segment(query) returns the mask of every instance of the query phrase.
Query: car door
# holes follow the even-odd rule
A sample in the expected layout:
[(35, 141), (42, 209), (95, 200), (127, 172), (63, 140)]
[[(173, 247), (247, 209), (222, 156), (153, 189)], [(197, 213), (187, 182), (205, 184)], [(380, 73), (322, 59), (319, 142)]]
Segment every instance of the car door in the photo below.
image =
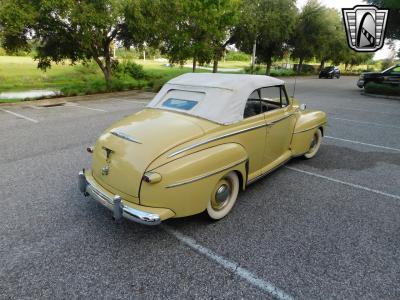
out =
[(393, 68), (386, 74), (385, 74), (384, 78), (384, 82), (387, 83), (396, 84), (400, 84), (400, 66), (397, 66)]
[(265, 119), (267, 124), (265, 148), (263, 158), (263, 167), (262, 172), (266, 172), (284, 162), (291, 157), (290, 144), (295, 124), (295, 118), (294, 111), (289, 102), (284, 86), (274, 86), (260, 89), (261, 102), (263, 107)]
[(261, 174), (261, 170), (263, 163), (263, 157), (265, 145), (266, 129), (266, 124), (263, 112), (261, 106), (261, 101), (258, 90), (255, 90), (249, 97), (247, 100), (244, 112), (243, 119), (238, 126), (238, 130), (243, 130), (244, 132), (236, 136), (237, 142), (244, 146), (249, 156), (248, 175), (248, 180), (253, 179)]

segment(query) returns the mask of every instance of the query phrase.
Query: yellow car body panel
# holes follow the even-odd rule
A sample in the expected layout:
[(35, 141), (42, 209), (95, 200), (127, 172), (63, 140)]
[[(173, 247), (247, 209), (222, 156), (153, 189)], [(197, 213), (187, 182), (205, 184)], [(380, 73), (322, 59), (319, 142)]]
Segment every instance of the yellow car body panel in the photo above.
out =
[[(161, 221), (171, 218), (175, 216), (174, 212), (170, 209), (169, 208), (157, 207), (151, 207), (140, 205), (131, 202), (131, 201), (124, 199), (126, 200), (122, 200), (122, 203), (128, 207), (140, 210), (145, 211), (159, 215), (161, 219)], [(89, 169), (90, 170), (86, 170), (85, 175), (86, 179), (91, 186), (95, 187), (96, 190), (100, 191), (107, 196), (107, 197), (112, 199), (115, 194), (109, 191), (102, 186), (97, 181), (93, 176), (93, 172)], [(107, 207), (107, 203), (106, 205), (102, 204)]]
[(246, 165), (248, 158), (246, 151), (241, 145), (234, 143), (226, 143), (202, 150), (172, 161), (157, 168), (150, 171), (161, 174), (162, 178), (160, 182), (154, 184), (145, 182), (142, 183), (140, 195), (140, 203), (146, 206), (159, 207), (168, 203), (168, 207), (174, 212), (176, 217), (180, 217), (192, 215), (204, 211), (216, 182), (225, 174), (232, 171), (238, 172), (239, 176), (242, 180), (242, 184), (246, 179)]
[[(153, 108), (145, 109), (118, 122), (106, 130), (96, 143), (93, 152), (93, 160), (90, 180), (98, 187), (110, 195), (118, 195), (122, 197), (123, 202), (136, 207), (144, 207), (148, 210), (161, 212), (162, 219), (187, 216), (199, 213), (205, 210), (213, 189), (220, 178), (229, 172), (234, 171), (239, 175), (243, 189), (249, 183), (269, 172), (293, 157), (302, 155), (308, 151), (314, 135), (318, 129), (323, 130), (327, 122), (326, 113), (301, 109), (296, 99), (289, 99), (289, 104), (285, 107), (251, 117), (230, 125), (222, 125), (200, 118), (176, 112)], [(146, 182), (143, 175), (156, 173), (157, 182)]]

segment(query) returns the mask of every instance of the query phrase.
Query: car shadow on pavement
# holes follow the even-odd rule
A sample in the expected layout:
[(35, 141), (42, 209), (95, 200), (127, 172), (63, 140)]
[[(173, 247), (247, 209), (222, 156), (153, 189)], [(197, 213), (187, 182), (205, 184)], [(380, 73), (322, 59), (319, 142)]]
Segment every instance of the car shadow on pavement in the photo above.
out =
[(303, 160), (300, 158), (294, 160), (294, 162), (299, 162), (303, 161), (303, 163), (314, 168), (322, 170), (342, 169), (345, 170), (362, 170), (372, 168), (381, 163), (400, 166), (400, 153), (377, 151), (358, 151), (352, 148), (326, 144), (321, 147), (320, 151), (314, 159), (310, 160)]

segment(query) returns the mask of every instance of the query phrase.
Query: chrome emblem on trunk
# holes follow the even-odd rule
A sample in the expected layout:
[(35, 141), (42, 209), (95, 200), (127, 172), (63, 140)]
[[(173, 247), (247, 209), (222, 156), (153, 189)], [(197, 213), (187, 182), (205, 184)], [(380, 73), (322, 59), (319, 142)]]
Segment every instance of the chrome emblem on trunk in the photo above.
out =
[(106, 165), (102, 167), (101, 171), (102, 175), (107, 176), (109, 173), (109, 167), (110, 166)]

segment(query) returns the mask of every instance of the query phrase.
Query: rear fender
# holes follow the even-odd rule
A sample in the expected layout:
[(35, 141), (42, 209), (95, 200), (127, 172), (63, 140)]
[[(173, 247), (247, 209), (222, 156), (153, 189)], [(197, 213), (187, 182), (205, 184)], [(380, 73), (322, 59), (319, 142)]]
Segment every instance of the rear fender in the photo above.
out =
[(211, 194), (216, 184), (221, 177), (233, 170), (238, 173), (243, 190), (246, 184), (246, 165), (248, 158), (246, 151), (241, 145), (234, 143), (227, 143), (202, 150), (180, 158), (149, 171), (158, 173), (162, 177), (161, 181), (153, 184), (142, 181), (140, 193), (140, 203), (145, 206), (169, 208), (175, 212), (175, 217), (181, 217), (200, 213), (206, 209)]

